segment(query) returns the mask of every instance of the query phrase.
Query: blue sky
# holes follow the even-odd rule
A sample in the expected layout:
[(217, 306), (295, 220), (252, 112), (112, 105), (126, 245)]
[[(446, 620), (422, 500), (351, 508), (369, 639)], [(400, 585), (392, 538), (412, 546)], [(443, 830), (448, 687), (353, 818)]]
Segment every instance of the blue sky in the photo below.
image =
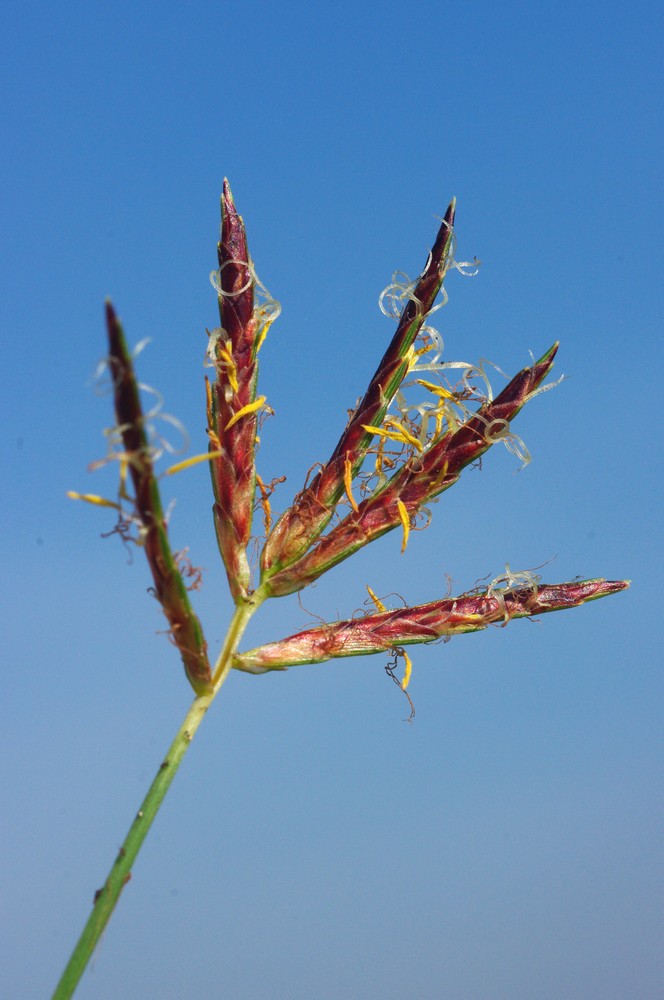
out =
[[(417, 274), (451, 195), (457, 196), (458, 255), (483, 260), (478, 278), (449, 277), (450, 304), (438, 316), (450, 359), (489, 358), (510, 374), (560, 339), (557, 372), (570, 376), (558, 389), (533, 401), (514, 426), (534, 455), (526, 470), (497, 448), (439, 502), (429, 532), (414, 535), (404, 557), (390, 534), (302, 595), (269, 604), (251, 626), (246, 646), (281, 637), (321, 617), (349, 616), (365, 601), (365, 584), (419, 603), (499, 572), (537, 567), (550, 583), (581, 576), (632, 577), (631, 591), (584, 608), (414, 651), (415, 725), (404, 725), (405, 701), (384, 673), (385, 657), (352, 659), (261, 678), (232, 676), (196, 739), (77, 997), (86, 998), (429, 998), (651, 998), (661, 983), (661, 492), (660, 410), (662, 223), (661, 13), (654, 3), (519, 4), (459, 3), (278, 4), (21, 3), (6, 14), (3, 45), (3, 416), (4, 694), (2, 994), (40, 998), (51, 990), (141, 797), (191, 699), (148, 587), (147, 568), (102, 532), (113, 526), (107, 513), (65, 500), (66, 490), (112, 491), (111, 473), (87, 474), (86, 465), (103, 454), (111, 403), (89, 387), (103, 349), (102, 302), (111, 294), (133, 343), (150, 336), (139, 370), (203, 448), (205, 328), (216, 325), (216, 301), (207, 277), (215, 262), (220, 181), (229, 176), (259, 275), (284, 308), (261, 354), (261, 388), (277, 415), (264, 426), (259, 462), (264, 477), (288, 475), (275, 503), (285, 505), (313, 463), (326, 457), (393, 330), (375, 305), (394, 268)], [(173, 537), (207, 573), (196, 601), (211, 647), (219, 646), (231, 609), (214, 542), (207, 471), (201, 466), (173, 480)]]

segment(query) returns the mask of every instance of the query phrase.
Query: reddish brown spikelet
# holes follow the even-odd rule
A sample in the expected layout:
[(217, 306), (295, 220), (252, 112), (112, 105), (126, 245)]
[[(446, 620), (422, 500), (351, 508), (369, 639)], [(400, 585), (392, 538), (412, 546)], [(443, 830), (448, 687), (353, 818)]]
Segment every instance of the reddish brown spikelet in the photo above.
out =
[(514, 618), (530, 617), (573, 607), (626, 589), (630, 582), (596, 579), (557, 584), (507, 589), (500, 593), (492, 593), (490, 587), (483, 593), (476, 593), (336, 622), (310, 629), (239, 655), (233, 665), (238, 669), (252, 673), (261, 673), (294, 665), (324, 661), (334, 658), (367, 654), (390, 650), (406, 645), (431, 642), (444, 637), (486, 629), (491, 624), (505, 623)]
[(330, 458), (311, 483), (297, 495), (292, 505), (277, 522), (265, 545), (261, 558), (263, 580), (268, 580), (273, 573), (291, 564), (312, 545), (327, 525), (344, 490), (344, 473), (348, 462), (353, 476), (359, 470), (374, 436), (365, 430), (366, 425), (380, 424), (409, 367), (409, 352), (441, 288), (447, 270), (451, 263), (455, 201), (448, 208), (426, 265), (401, 316), (396, 332), (379, 365), (362, 400), (354, 412)]
[(484, 405), (457, 430), (443, 435), (423, 452), (404, 464), (384, 486), (365, 499), (298, 561), (275, 575), (269, 581), (270, 594), (287, 594), (303, 588), (333, 566), (376, 538), (402, 524), (398, 501), (403, 502), (410, 517), (414, 517), (422, 506), (455, 483), (465, 467), (482, 456), (496, 441), (491, 429), (499, 425), (501, 429), (515, 417), (533, 392), (538, 389), (551, 370), (557, 350), (557, 343), (532, 366), (520, 371), (493, 401)]
[(222, 453), (210, 462), (215, 499), (214, 516), (217, 538), (234, 600), (246, 598), (250, 590), (250, 571), (246, 551), (250, 539), (255, 490), (255, 452), (257, 421), (256, 410), (246, 409), (255, 403), (258, 368), (256, 358), (257, 320), (254, 308), (254, 276), (249, 255), (244, 224), (235, 207), (228, 181), (224, 180), (221, 204), (221, 234), (218, 250), (220, 293), (218, 297), (221, 327), (214, 342), (214, 360), (216, 379), (208, 395), (209, 451)]
[(189, 680), (198, 694), (208, 693), (211, 688), (211, 671), (207, 655), (207, 647), (199, 621), (190, 604), (185, 585), (171, 549), (149, 445), (136, 377), (121, 325), (111, 304), (106, 303), (106, 315), (109, 344), (109, 366), (112, 378), (117, 425), (122, 437), (124, 453), (135, 492), (135, 510), (142, 526), (142, 541), (154, 583), (155, 592), (170, 626), (171, 636), (180, 653)]

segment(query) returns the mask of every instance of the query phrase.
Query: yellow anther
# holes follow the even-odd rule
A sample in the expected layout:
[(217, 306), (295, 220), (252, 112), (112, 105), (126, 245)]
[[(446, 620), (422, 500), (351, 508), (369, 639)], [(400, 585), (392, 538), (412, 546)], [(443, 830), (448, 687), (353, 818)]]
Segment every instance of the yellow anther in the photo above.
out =
[(369, 433), (405, 444), (411, 444), (421, 451), (422, 447), (419, 441), (402, 428), (398, 431), (394, 430), (390, 430), (372, 425), (362, 425), (363, 429)]
[(456, 399), (455, 394), (449, 390), (437, 384), (424, 380), (417, 379), (415, 383), (422, 386), (441, 398), (452, 400)]
[(384, 438), (379, 441), (378, 447), (376, 452), (375, 469), (375, 473), (380, 477), (382, 473), (384, 461)]
[(131, 500), (127, 492), (127, 478), (129, 463), (127, 457), (125, 456), (120, 458), (120, 481), (119, 496), (125, 500)]
[(197, 455), (170, 466), (163, 474), (165, 476), (173, 475), (199, 463), (212, 460), (222, 456), (224, 451), (219, 450)]
[(71, 499), (84, 501), (94, 505), (115, 509), (119, 511), (121, 508), (119, 504), (97, 495), (91, 494), (83, 494), (72, 491), (68, 491), (66, 495)]
[(404, 553), (406, 549), (410, 531), (410, 520), (406, 506), (401, 499), (397, 499), (397, 506), (399, 515), (403, 529), (403, 538), (401, 552)]
[(230, 340), (226, 340), (224, 345), (217, 348), (219, 357), (223, 360), (226, 366), (226, 372), (229, 383), (233, 392), (237, 392), (239, 387), (237, 377), (237, 368), (232, 355), (232, 345)]
[(271, 506), (268, 499), (265, 497), (264, 504), (264, 518), (265, 528), (266, 534), (269, 533), (272, 522)]
[(208, 427), (207, 433), (211, 443), (215, 449), (220, 450), (222, 446), (220, 441), (215, 431)]
[(384, 612), (387, 610), (386, 608), (369, 585), (367, 585), (367, 589), (368, 593), (378, 612)]
[(352, 464), (349, 458), (344, 459), (344, 482), (346, 494), (353, 510), (357, 512), (359, 509), (352, 492)]
[(262, 508), (264, 517), (264, 525), (266, 534), (269, 533), (272, 521), (271, 506), (269, 501), (270, 491), (266, 486), (264, 482), (258, 473), (256, 473), (256, 484), (261, 494), (261, 498), (258, 502)]
[(362, 425), (363, 429), (369, 433), (375, 435), (385, 438), (389, 438), (393, 440), (402, 440), (402, 436), (393, 432), (389, 432), (382, 428), (372, 425)]
[(213, 403), (212, 388), (208, 378), (206, 375), (205, 380), (206, 402), (206, 410), (208, 422), (208, 426), (211, 427), (213, 423)]
[(443, 465), (440, 471), (432, 484), (433, 489), (443, 485), (447, 476), (448, 471), (449, 467), (449, 460), (446, 460)]
[(272, 319), (265, 323), (258, 334), (254, 351), (257, 355), (266, 338), (268, 332), (274, 320)]
[(244, 406), (238, 411), (234, 415), (226, 425), (225, 430), (229, 429), (243, 417), (254, 413), (263, 407), (266, 400), (266, 396), (260, 396), (253, 402)]
[(401, 689), (405, 692), (410, 682), (412, 671), (412, 662), (406, 651), (401, 651), (405, 662), (404, 676), (401, 682)]
[(410, 444), (418, 450), (422, 452), (422, 445), (417, 437), (416, 437), (396, 419), (388, 417), (385, 421), (386, 426), (396, 429), (398, 433), (402, 434), (406, 443)]

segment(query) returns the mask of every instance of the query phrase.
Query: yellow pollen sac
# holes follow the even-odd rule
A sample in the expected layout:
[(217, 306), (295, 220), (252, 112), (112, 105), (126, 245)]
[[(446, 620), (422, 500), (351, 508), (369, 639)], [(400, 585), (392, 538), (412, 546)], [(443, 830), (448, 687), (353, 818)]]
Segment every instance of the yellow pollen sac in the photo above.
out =
[(215, 449), (220, 450), (221, 448), (221, 443), (217, 435), (214, 430), (208, 428), (207, 433), (211, 443)]
[(401, 683), (401, 689), (405, 692), (410, 682), (412, 671), (412, 662), (407, 653), (403, 650), (402, 654), (405, 662), (404, 676)]
[(97, 495), (91, 494), (81, 494), (74, 491), (68, 491), (66, 495), (68, 498), (87, 502), (94, 505), (112, 508), (112, 509), (121, 510), (121, 506), (114, 502)]
[(449, 460), (446, 460), (444, 463), (440, 472), (436, 477), (432, 485), (433, 488), (436, 488), (444, 483), (445, 479), (446, 479), (449, 467)]
[(274, 320), (270, 320), (266, 322), (260, 331), (257, 338), (256, 343), (254, 350), (254, 354), (257, 355), (265, 340), (268, 332)]
[(127, 486), (128, 460), (125, 458), (120, 458), (120, 483), (119, 494), (122, 499), (129, 500), (130, 498), (127, 492)]
[(209, 380), (206, 375), (205, 380), (206, 402), (206, 409), (208, 421), (208, 425), (211, 427), (213, 423), (213, 405), (212, 388)]
[(399, 515), (403, 529), (403, 538), (401, 552), (404, 553), (406, 549), (410, 531), (410, 520), (406, 506), (399, 498), (397, 501), (397, 506)]
[(396, 429), (398, 433), (401, 433), (406, 442), (416, 448), (417, 450), (422, 451), (422, 445), (419, 440), (404, 427), (403, 424), (392, 418), (387, 418), (385, 421), (386, 426), (391, 427)]
[(256, 472), (256, 483), (261, 495), (260, 499), (258, 502), (262, 508), (264, 517), (264, 525), (266, 534), (269, 533), (272, 522), (271, 506), (269, 500), (270, 492), (261, 477)]
[(226, 425), (225, 430), (229, 429), (243, 417), (254, 413), (263, 407), (266, 400), (266, 396), (260, 396), (253, 402), (244, 406), (238, 411), (234, 415)]
[(163, 474), (165, 476), (173, 475), (199, 463), (212, 460), (222, 456), (223, 452), (220, 450), (197, 455), (170, 466)]
[(237, 377), (237, 368), (232, 356), (231, 349), (231, 341), (227, 340), (223, 346), (218, 347), (218, 353), (221, 358), (226, 364), (226, 372), (230, 386), (234, 392), (237, 392), (239, 387)]
[(267, 497), (262, 500), (264, 519), (264, 526), (266, 534), (269, 534), (272, 522), (272, 515), (271, 506)]
[(376, 453), (375, 466), (375, 472), (379, 477), (381, 474), (383, 469), (384, 459), (384, 439), (380, 439)]
[(380, 600), (369, 585), (367, 585), (366, 588), (371, 599), (375, 606), (377, 611), (381, 612), (385, 612), (387, 610), (384, 604)]
[(453, 400), (456, 398), (455, 394), (449, 390), (437, 384), (424, 380), (417, 379), (416, 383), (422, 386), (441, 398)]
[(344, 459), (344, 482), (346, 494), (353, 510), (357, 512), (359, 508), (352, 492), (352, 464), (349, 458)]
[(421, 452), (422, 446), (418, 440), (411, 435), (395, 421), (393, 425), (399, 426), (400, 430), (396, 431), (370, 425), (362, 425), (363, 429), (370, 433), (381, 437), (400, 442), (404, 444), (412, 444)]

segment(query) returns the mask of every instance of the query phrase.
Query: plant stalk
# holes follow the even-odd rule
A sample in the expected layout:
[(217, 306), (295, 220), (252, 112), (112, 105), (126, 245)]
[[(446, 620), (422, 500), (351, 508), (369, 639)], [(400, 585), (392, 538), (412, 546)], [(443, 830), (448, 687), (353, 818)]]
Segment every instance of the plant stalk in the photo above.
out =
[(108, 923), (124, 887), (131, 878), (131, 871), (139, 851), (200, 724), (230, 672), (234, 655), (248, 622), (262, 601), (257, 594), (249, 601), (240, 603), (236, 608), (221, 652), (214, 669), (212, 692), (195, 698), (155, 776), (103, 885), (95, 894), (93, 908), (51, 1000), (68, 1000), (72, 997), (99, 940)]

